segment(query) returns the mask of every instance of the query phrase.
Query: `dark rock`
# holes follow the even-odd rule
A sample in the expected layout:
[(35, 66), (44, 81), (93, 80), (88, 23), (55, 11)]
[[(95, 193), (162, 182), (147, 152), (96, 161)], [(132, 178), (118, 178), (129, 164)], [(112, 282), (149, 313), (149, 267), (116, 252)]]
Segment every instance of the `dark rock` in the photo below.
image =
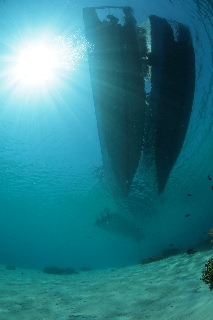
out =
[(16, 269), (15, 265), (9, 264), (7, 266), (6, 264), (6, 269), (9, 270), (16, 270)]
[(78, 272), (72, 268), (60, 268), (55, 266), (51, 266), (49, 267), (45, 267), (43, 270), (44, 273), (58, 275), (64, 275), (77, 274)]
[(189, 248), (191, 249), (188, 249), (186, 253), (189, 255), (193, 254), (197, 252), (196, 250)]
[(181, 249), (177, 248), (171, 248), (163, 250), (161, 254), (163, 258), (165, 258), (179, 254), (182, 252)]
[(147, 264), (158, 261), (162, 260), (164, 258), (160, 255), (156, 255), (158, 256), (152, 256), (141, 260), (141, 264)]
[(90, 267), (85, 267), (87, 266), (83, 267), (80, 267), (79, 270), (82, 271), (91, 271), (93, 269)]

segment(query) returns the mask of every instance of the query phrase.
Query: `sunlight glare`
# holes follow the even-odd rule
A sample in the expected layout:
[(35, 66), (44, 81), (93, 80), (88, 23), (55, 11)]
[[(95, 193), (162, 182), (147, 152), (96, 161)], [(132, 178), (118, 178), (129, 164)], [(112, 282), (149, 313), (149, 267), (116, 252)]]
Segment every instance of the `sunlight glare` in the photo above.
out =
[(17, 60), (17, 64), (14, 71), (16, 80), (21, 83), (29, 86), (44, 85), (53, 81), (57, 67), (59, 67), (60, 60), (55, 49), (43, 44), (35, 44), (23, 49), (19, 54)]
[(81, 33), (76, 31), (77, 32), (69, 36), (64, 35), (56, 36), (47, 35), (41, 36), (35, 39), (21, 39), (18, 46), (13, 46), (13, 51), (6, 59), (3, 74), (5, 86), (8, 90), (12, 90), (13, 94), (21, 96), (40, 94), (46, 94), (49, 89), (59, 90), (66, 81), (72, 80), (73, 74), (74, 72), (81, 62), (86, 60), (86, 53), (87, 49), (92, 47), (90, 45)]

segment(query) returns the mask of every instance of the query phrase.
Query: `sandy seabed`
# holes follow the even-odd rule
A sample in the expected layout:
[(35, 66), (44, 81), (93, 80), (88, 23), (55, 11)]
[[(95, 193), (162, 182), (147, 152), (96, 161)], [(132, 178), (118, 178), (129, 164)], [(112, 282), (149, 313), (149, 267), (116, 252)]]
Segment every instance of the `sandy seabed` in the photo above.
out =
[(202, 320), (213, 319), (213, 291), (210, 291), (208, 286), (200, 280), (207, 259), (213, 256), (213, 251), (207, 251), (192, 255), (182, 254), (159, 261), (144, 265), (137, 265), (120, 268), (112, 268), (104, 270), (96, 270), (70, 275), (50, 275), (37, 270), (18, 269), (14, 270), (7, 270), (4, 266), (0, 266), (0, 320), (86, 320), (90, 319), (141, 320), (145, 319), (158, 320)]

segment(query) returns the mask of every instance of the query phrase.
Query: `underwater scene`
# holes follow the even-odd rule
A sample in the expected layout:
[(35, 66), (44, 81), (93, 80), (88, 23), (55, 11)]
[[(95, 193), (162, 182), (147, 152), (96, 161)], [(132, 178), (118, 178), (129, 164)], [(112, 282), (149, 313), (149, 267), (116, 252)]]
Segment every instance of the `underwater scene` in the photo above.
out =
[(206, 320), (213, 318), (213, 73), (213, 0), (0, 0), (0, 320), (80, 320), (87, 319), (144, 320)]

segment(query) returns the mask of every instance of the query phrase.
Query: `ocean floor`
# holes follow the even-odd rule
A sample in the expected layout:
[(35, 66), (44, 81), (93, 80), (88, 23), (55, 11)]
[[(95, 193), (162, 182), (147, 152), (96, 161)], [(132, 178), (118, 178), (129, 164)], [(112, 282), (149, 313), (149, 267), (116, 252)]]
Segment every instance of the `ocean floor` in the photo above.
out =
[(150, 319), (155, 320), (205, 320), (213, 318), (213, 293), (205, 283), (200, 280), (207, 259), (213, 256), (213, 251), (206, 251), (190, 255), (182, 254), (159, 261), (143, 265), (137, 265), (120, 268), (114, 268), (103, 270), (94, 270), (71, 275), (56, 275), (46, 274), (42, 271), (25, 269), (7, 270), (4, 266), (0, 266), (0, 320), (83, 320), (87, 319), (134, 320)]

